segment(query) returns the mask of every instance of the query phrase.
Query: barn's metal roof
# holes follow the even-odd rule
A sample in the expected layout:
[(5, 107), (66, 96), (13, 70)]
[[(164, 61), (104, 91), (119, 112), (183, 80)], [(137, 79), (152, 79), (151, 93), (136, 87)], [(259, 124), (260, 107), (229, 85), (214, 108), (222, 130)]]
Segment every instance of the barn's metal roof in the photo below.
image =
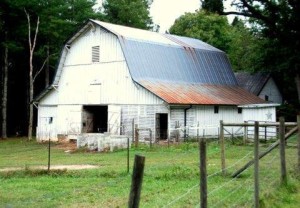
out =
[(270, 77), (270, 74), (266, 73), (259, 72), (254, 74), (252, 74), (248, 72), (236, 72), (235, 75), (239, 86), (256, 95), (260, 95), (259, 94), (263, 88)]
[(170, 104), (192, 104), (215, 105), (243, 105), (251, 103), (263, 103), (264, 101), (258, 97), (242, 88), (237, 86), (223, 85), (201, 84), (176, 83), (170, 82), (163, 82), (159, 80), (144, 80), (139, 82), (142, 86), (158, 96), (166, 102)]
[(225, 53), (218, 49), (208, 44), (196, 39), (172, 35), (168, 34), (164, 34), (127, 27), (96, 21), (92, 21), (112, 32), (119, 37), (120, 42), (132, 77), (137, 83), (140, 80), (151, 79), (162, 80), (170, 82), (178, 82), (226, 85), (237, 85), (235, 77), (233, 73), (228, 59)]

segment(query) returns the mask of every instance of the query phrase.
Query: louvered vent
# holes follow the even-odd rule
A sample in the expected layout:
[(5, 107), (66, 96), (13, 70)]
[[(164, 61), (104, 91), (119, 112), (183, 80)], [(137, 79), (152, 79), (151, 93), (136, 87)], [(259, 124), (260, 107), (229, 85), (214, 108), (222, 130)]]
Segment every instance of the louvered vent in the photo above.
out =
[(99, 62), (100, 60), (100, 46), (93, 46), (92, 49), (92, 62)]

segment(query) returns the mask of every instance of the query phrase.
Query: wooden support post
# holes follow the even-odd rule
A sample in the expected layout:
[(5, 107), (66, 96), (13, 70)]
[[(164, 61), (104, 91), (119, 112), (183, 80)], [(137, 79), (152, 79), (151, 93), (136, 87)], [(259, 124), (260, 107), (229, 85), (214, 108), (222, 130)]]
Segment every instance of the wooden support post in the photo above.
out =
[(297, 120), (298, 134), (298, 167), (297, 170), (298, 168), (298, 173), (300, 173), (300, 115), (297, 115)]
[(220, 123), (220, 139), (219, 137), (220, 142), (221, 156), (221, 162), (222, 174), (224, 175), (226, 174), (225, 157), (225, 151), (224, 136), (224, 131), (223, 120), (221, 120)]
[(145, 158), (144, 156), (136, 155), (135, 156), (134, 166), (132, 178), (131, 188), (128, 205), (129, 208), (137, 208), (139, 207), (140, 195), (142, 187), (142, 185), (144, 170)]
[(129, 136), (127, 139), (127, 173), (129, 173), (129, 162), (130, 154), (129, 156), (130, 152), (129, 149), (130, 151), (130, 145)]
[(150, 142), (150, 148), (152, 148), (152, 130), (149, 128)]
[[(244, 129), (243, 143), (245, 145), (246, 144), (248, 137), (248, 128), (245, 124)], [(249, 122), (245, 121), (243, 122), (246, 124)]]
[[(200, 207), (203, 208), (207, 208), (207, 178), (206, 159), (206, 141), (205, 137), (201, 138), (198, 137), (199, 143), (199, 147), (200, 165)], [(198, 135), (198, 133), (196, 134)]]
[(254, 194), (254, 207), (257, 208), (259, 207), (259, 124), (256, 120), (255, 122), (254, 131), (254, 189), (255, 193)]
[(180, 133), (178, 127), (179, 129), (179, 121), (175, 121), (176, 137), (176, 142), (179, 142), (179, 135)]
[(139, 139), (138, 129), (138, 125), (136, 123), (135, 125), (135, 132), (134, 130), (135, 134), (135, 147), (138, 147)]
[(280, 117), (279, 120), (280, 124), (279, 129), (279, 136), (280, 144), (279, 142), (280, 149), (280, 153), (281, 175), (281, 182), (282, 184), (286, 184), (287, 182), (286, 163), (285, 156), (285, 141), (284, 137), (285, 133), (285, 125), (284, 123), (285, 121), (283, 117)]
[(135, 140), (135, 131), (134, 128), (135, 130), (134, 126), (135, 128), (134, 119), (132, 119), (132, 142), (131, 140), (132, 144)]

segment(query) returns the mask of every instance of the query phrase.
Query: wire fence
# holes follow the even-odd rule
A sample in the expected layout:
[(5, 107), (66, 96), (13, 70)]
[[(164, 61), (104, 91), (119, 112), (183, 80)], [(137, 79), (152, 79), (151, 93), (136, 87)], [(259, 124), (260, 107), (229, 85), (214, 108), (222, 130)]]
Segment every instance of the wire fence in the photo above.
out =
[[(174, 144), (168, 148), (157, 144), (151, 147), (142, 145), (138, 148), (130, 148), (131, 155), (140, 153), (146, 156), (145, 178), (147, 182), (144, 185), (141, 197), (141, 207), (147, 207), (152, 206), (155, 200), (156, 205), (160, 207), (181, 207), (184, 205), (187, 207), (199, 207), (199, 153), (197, 145), (197, 137), (189, 137), (186, 141), (180, 145)], [(246, 170), (237, 178), (232, 178), (231, 174), (240, 168), (246, 163), (253, 158), (253, 147), (251, 143), (246, 145), (239, 143), (240, 138), (236, 136), (232, 137), (226, 137), (225, 145), (226, 147), (226, 175), (224, 175), (220, 165), (220, 141), (216, 138), (211, 138), (207, 139), (207, 172), (208, 188), (207, 193), (208, 203), (208, 207), (253, 207), (254, 195), (254, 168), (250, 167)], [(123, 171), (117, 171), (115, 174), (112, 170), (106, 169), (101, 176), (108, 174), (112, 171), (115, 175), (112, 177), (107, 177), (106, 181), (100, 180), (92, 185), (74, 188), (74, 192), (85, 193), (89, 191), (93, 191), (97, 192), (101, 188), (116, 190), (120, 190), (126, 194), (130, 181), (130, 175), (124, 174), (125, 170), (126, 152), (122, 151), (110, 154), (113, 155), (121, 155), (122, 161), (110, 161), (109, 155), (103, 155), (107, 158), (100, 160), (110, 166), (115, 167), (124, 166)], [(259, 174), (260, 178), (260, 189), (261, 193), (260, 197), (265, 201), (265, 196), (276, 190), (280, 183), (280, 161), (279, 148), (277, 147), (271, 152), (259, 161), (260, 170)], [(38, 152), (47, 152), (49, 147), (47, 143), (24, 146), (19, 149), (18, 153), (32, 157)], [(287, 148), (293, 154), (288, 154), (287, 163), (287, 167), (290, 172), (294, 171), (297, 161), (295, 143), (287, 140)], [(42, 160), (29, 160), (25, 165), (31, 166), (40, 165), (46, 165), (47, 154), (45, 154)], [(124, 207), (127, 205), (127, 196), (123, 196), (115, 202), (115, 206)], [(58, 161), (67, 161), (60, 158), (62, 156), (55, 154), (55, 148), (52, 157), (53, 162)], [(260, 152), (266, 149), (273, 143), (260, 143)], [(201, 127), (193, 126), (194, 131), (202, 132), (201, 137), (205, 138), (205, 131), (200, 131)], [(1, 163), (0, 168), (11, 167), (8, 163)], [(52, 143), (51, 147), (57, 145)], [(22, 164), (20, 162), (13, 165)], [(152, 186), (148, 187), (149, 182)], [(86, 159), (80, 159), (86, 161)]]

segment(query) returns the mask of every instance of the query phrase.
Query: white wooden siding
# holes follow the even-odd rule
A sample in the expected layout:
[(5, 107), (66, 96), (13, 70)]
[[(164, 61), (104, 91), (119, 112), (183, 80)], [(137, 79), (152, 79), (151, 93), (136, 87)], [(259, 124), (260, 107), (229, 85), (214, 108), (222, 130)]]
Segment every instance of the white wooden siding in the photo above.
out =
[(56, 140), (57, 138), (57, 106), (46, 106), (40, 105), (38, 109), (38, 116), (37, 127), (37, 131), (36, 135), (38, 140), (41, 141), (48, 140), (49, 138), (52, 140)]
[[(276, 122), (276, 108), (274, 107), (262, 107), (260, 108), (243, 108), (243, 120), (246, 121), (251, 122), (258, 121), (263, 123), (266, 122)], [(272, 137), (276, 136), (276, 128), (274, 127), (268, 127), (266, 130), (264, 127), (260, 127), (259, 130), (260, 137), (264, 137), (266, 133), (267, 138), (268, 137)], [(248, 131), (249, 137), (253, 136), (254, 132), (254, 128), (252, 127), (248, 127)]]
[[(122, 107), (121, 114), (121, 118), (122, 134), (128, 135), (132, 135), (132, 122), (134, 118), (134, 123), (138, 125), (139, 128), (151, 128), (153, 137), (154, 138), (156, 137), (155, 126), (156, 114), (159, 113), (170, 113), (168, 107), (165, 105), (123, 105)], [(140, 132), (140, 134), (141, 139), (148, 137), (149, 139), (149, 132), (148, 131), (144, 131)]]
[(282, 104), (282, 96), (273, 78), (270, 78), (266, 84), (263, 88), (259, 95), (259, 97), (265, 100), (265, 95), (267, 95), (268, 96), (269, 102)]
[[(187, 117), (186, 124), (188, 128), (185, 132), (190, 136), (196, 136), (197, 132), (196, 128), (199, 123), (200, 130), (198, 134), (202, 136), (203, 134), (208, 135), (218, 135), (220, 120), (222, 120), (225, 122), (243, 122), (243, 118), (242, 114), (239, 114), (236, 106), (219, 106), (219, 113), (215, 114), (214, 111), (214, 106), (202, 105), (192, 106), (192, 108), (187, 110)], [(175, 109), (171, 109), (171, 129), (175, 129), (175, 121), (179, 121), (180, 128), (184, 129), (184, 109), (173, 108)], [(237, 128), (231, 129), (235, 132), (239, 129)], [(181, 137), (183, 134), (183, 129), (181, 132)]]
[(54, 89), (53, 89), (47, 94), (48, 95), (44, 97), (39, 101), (39, 105), (57, 105), (58, 103), (58, 91)]
[[(71, 46), (64, 65), (58, 88), (59, 94), (58, 104), (77, 104), (81, 105), (98, 104), (163, 104), (162, 100), (156, 96), (140, 86), (135, 84), (131, 78), (120, 44), (116, 36), (98, 28), (95, 32), (89, 31), (75, 41)], [(92, 63), (91, 52), (92, 51), (91, 47), (98, 44), (100, 47), (100, 63)]]
[(81, 133), (82, 123), (82, 106), (80, 105), (59, 105), (58, 108), (57, 112), (58, 116), (57, 129), (58, 134), (76, 134)]

